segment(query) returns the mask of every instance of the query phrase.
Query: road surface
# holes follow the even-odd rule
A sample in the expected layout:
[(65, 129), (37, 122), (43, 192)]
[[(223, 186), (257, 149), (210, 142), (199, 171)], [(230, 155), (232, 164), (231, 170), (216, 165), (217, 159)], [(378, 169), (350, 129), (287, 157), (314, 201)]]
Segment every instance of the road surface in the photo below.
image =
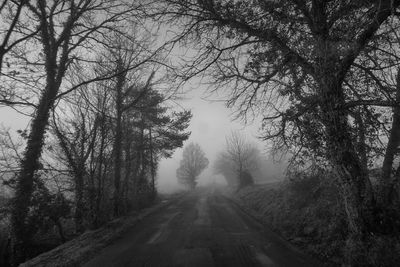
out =
[(114, 266), (160, 266), (215, 267), (224, 266), (228, 267), (243, 266), (283, 266), (287, 267), (316, 266), (321, 266), (319, 263), (293, 249), (284, 241), (271, 231), (262, 227), (259, 223), (247, 215), (228, 199), (219, 194), (215, 189), (204, 189), (189, 194), (167, 206), (163, 211), (148, 217), (135, 226), (122, 237), (109, 246), (100, 251), (98, 255), (86, 264), (87, 267)]

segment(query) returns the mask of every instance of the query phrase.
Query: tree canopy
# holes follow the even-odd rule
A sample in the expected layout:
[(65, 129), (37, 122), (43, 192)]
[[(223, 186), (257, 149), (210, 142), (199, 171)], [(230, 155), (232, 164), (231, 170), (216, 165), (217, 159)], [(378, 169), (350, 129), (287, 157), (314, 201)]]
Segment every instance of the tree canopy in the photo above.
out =
[(249, 178), (254, 176), (261, 166), (261, 159), (260, 152), (256, 146), (248, 141), (243, 134), (236, 132), (232, 132), (226, 138), (225, 150), (219, 153), (214, 164), (214, 172), (217, 174), (222, 174), (227, 181), (228, 185), (240, 188), (246, 185), (252, 184), (254, 183), (253, 178), (249, 179)]
[[(346, 208), (349, 232), (347, 260), (349, 264), (366, 265), (366, 242), (376, 234), (384, 234), (381, 229), (396, 229), (399, 221), (392, 211), (397, 204), (399, 167), (392, 160), (399, 156), (394, 151), (400, 141), (394, 137), (398, 131), (398, 89), (397, 74), (399, 41), (398, 34), (399, 25), (398, 10), (400, 1), (385, 0), (367, 1), (325, 1), (321, 0), (253, 1), (207, 0), (195, 1), (160, 0), (149, 13), (159, 21), (179, 24), (182, 30), (177, 34), (175, 40), (190, 46), (197, 51), (196, 57), (183, 67), (179, 75), (183, 80), (200, 75), (208, 75), (213, 81), (209, 83), (213, 89), (223, 88), (227, 94), (227, 105), (235, 108), (238, 116), (245, 119), (255, 114), (263, 116), (263, 139), (273, 141), (276, 150), (287, 149), (294, 155), (293, 161), (307, 169), (312, 162), (323, 165), (335, 173)], [(368, 168), (383, 160), (384, 164), (375, 189), (373, 190)]]
[(180, 165), (176, 172), (179, 183), (180, 183), (193, 190), (197, 184), (196, 180), (203, 170), (208, 166), (209, 162), (200, 146), (195, 143), (190, 143), (189, 145), (185, 146), (182, 157), (184, 158), (180, 161)]

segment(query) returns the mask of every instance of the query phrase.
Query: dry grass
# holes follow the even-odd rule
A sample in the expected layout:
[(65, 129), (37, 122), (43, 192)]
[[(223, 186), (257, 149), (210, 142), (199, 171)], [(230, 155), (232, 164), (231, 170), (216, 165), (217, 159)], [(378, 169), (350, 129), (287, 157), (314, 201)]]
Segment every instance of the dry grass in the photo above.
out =
[(114, 240), (119, 237), (143, 218), (165, 207), (170, 202), (162, 202), (150, 208), (145, 209), (138, 214), (128, 216), (111, 221), (103, 227), (93, 231), (88, 231), (78, 237), (63, 244), (50, 251), (42, 254), (20, 265), (20, 267), (37, 266), (57, 266), (62, 267), (79, 266), (93, 256), (97, 252), (108, 245)]
[(311, 254), (326, 262), (330, 262), (334, 265), (341, 263), (347, 230), (345, 219), (338, 195), (335, 187), (316, 177), (293, 182), (278, 183), (247, 187), (236, 194), (236, 198), (245, 206), (257, 214), (257, 217), (287, 240)]

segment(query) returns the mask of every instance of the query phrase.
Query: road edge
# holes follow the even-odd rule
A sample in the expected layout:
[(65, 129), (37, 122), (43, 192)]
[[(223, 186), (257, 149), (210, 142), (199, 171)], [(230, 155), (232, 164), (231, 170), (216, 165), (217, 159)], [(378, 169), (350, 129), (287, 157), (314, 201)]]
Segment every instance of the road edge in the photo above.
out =
[(108, 223), (104, 226), (96, 230), (88, 231), (74, 239), (71, 240), (53, 249), (27, 261), (19, 265), (19, 267), (28, 267), (39, 266), (48, 267), (53, 266), (66, 267), (79, 266), (90, 260), (99, 251), (109, 245), (123, 234), (145, 218), (157, 212), (162, 209), (167, 207), (181, 197), (181, 196), (162, 201), (144, 210), (138, 214), (125, 216), (114, 220)]
[(223, 193), (223, 197), (233, 204), (235, 208), (239, 211), (252, 219), (262, 226), (262, 227), (265, 232), (269, 232), (273, 233), (274, 238), (278, 239), (280, 243), (293, 252), (298, 256), (302, 258), (306, 258), (315, 263), (315, 266), (322, 266), (327, 267), (332, 265), (328, 263), (321, 262), (321, 259), (316, 258), (300, 248), (293, 244), (288, 240), (287, 240), (278, 233), (271, 228), (262, 218), (262, 216), (258, 215), (255, 211), (248, 207), (239, 199), (235, 196), (231, 194)]

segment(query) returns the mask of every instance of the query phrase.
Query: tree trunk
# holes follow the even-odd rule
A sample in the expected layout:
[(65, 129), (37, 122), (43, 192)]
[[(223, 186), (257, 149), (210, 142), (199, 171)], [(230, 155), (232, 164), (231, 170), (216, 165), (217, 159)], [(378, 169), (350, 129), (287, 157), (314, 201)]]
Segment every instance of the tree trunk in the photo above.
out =
[(122, 118), (123, 106), (122, 108), (123, 101), (122, 96), (123, 98), (122, 91), (123, 87), (125, 78), (125, 74), (121, 72), (123, 67), (121, 62), (118, 62), (117, 71), (122, 74), (117, 76), (116, 93), (116, 125), (115, 132), (114, 155), (114, 212), (114, 216), (117, 217), (121, 215), (121, 194), (120, 190), (121, 182), (121, 157), (122, 135)]
[(21, 162), (21, 169), (17, 179), (17, 184), (13, 201), (13, 206), (11, 216), (11, 221), (13, 233), (13, 240), (16, 252), (15, 259), (16, 262), (21, 262), (25, 259), (27, 251), (26, 251), (29, 247), (33, 233), (30, 230), (27, 220), (33, 190), (34, 176), (36, 172), (40, 167), (39, 160), (43, 149), (44, 137), (49, 118), (49, 111), (53, 106), (59, 87), (54, 81), (48, 78), (46, 87), (41, 96), (31, 127), (24, 156)]
[[(365, 243), (374, 224), (373, 212), (374, 206), (374, 199), (371, 185), (367, 175), (358, 157), (350, 134), (350, 130), (347, 119), (348, 115), (345, 105), (343, 90), (341, 86), (334, 77), (322, 80), (320, 84), (320, 90), (322, 90), (320, 107), (322, 111), (321, 117), (325, 127), (325, 133), (327, 141), (327, 149), (328, 157), (333, 165), (337, 174), (341, 188), (341, 192), (348, 220), (349, 232), (348, 246), (346, 250), (347, 256), (347, 262), (353, 266), (362, 266), (366, 264), (365, 259), (367, 247)], [(330, 77), (326, 75), (325, 78)]]
[[(102, 120), (100, 124), (101, 130), (101, 135), (100, 146), (98, 156), (98, 161), (97, 184), (96, 201), (95, 218), (92, 227), (95, 228), (99, 227), (100, 221), (99, 219), (100, 215), (100, 209), (102, 200), (103, 192), (103, 179), (105, 176), (105, 172), (106, 168), (104, 162), (104, 151), (105, 147), (106, 131), (105, 125), (104, 114), (102, 114)], [(103, 172), (104, 169), (104, 174)]]
[(136, 183), (137, 188), (137, 192), (140, 193), (144, 188), (145, 163), (144, 142), (144, 135), (143, 118), (142, 118), (140, 126), (140, 133), (138, 145), (137, 150), (137, 171), (137, 185)]
[(128, 204), (128, 197), (130, 190), (130, 181), (132, 174), (132, 158), (131, 145), (131, 141), (129, 137), (127, 136), (125, 147), (125, 174), (123, 190), (123, 196), (125, 200), (126, 203), (124, 204)]
[(95, 161), (95, 150), (93, 149), (90, 154), (90, 168), (88, 176), (88, 190), (87, 188), (88, 194), (88, 198), (90, 214), (89, 219), (89, 226), (92, 230), (96, 216), (96, 188), (95, 181), (97, 164), (96, 166)]
[(120, 117), (118, 116), (122, 115), (117, 110), (117, 116), (115, 140), (114, 151), (114, 216), (117, 216), (116, 217), (120, 215), (120, 197), (121, 165), (121, 147), (122, 133)]
[(375, 205), (371, 184), (367, 172), (357, 154), (356, 148), (351, 135), (351, 131), (348, 121), (349, 110), (345, 107), (345, 97), (342, 85), (348, 69), (350, 65), (344, 63), (337, 52), (337, 44), (332, 42), (329, 37), (330, 36), (327, 9), (327, 3), (323, 1), (312, 1), (313, 33), (315, 40), (315, 71), (313, 75), (317, 84), (316, 94), (319, 98), (319, 104), (320, 110), (315, 110), (315, 117), (320, 119), (324, 126), (327, 150), (327, 157), (333, 166), (336, 172), (339, 183), (347, 217), (349, 234), (346, 251), (346, 262), (352, 266), (366, 266), (366, 242), (368, 238), (370, 229), (374, 221), (372, 211)]
[(75, 210), (74, 217), (75, 225), (75, 229), (78, 234), (83, 232), (84, 229), (83, 222), (84, 199), (83, 197), (84, 193), (83, 187), (84, 185), (84, 180), (83, 182), (84, 177), (83, 173), (79, 170), (75, 175)]
[(59, 235), (61, 240), (61, 243), (65, 243), (66, 242), (66, 238), (65, 237), (64, 232), (60, 219), (56, 218), (55, 220), (54, 218), (54, 222), (58, 230)]
[[(393, 163), (400, 144), (400, 108), (398, 105), (393, 108), (393, 119), (389, 137), (382, 167), (382, 172), (379, 178), (379, 183), (377, 197), (377, 201), (381, 212), (380, 219), (380, 228), (383, 233), (391, 233), (398, 228), (395, 222), (399, 220), (398, 212), (396, 212), (398, 204), (395, 199), (395, 187), (398, 182), (400, 164), (396, 172), (394, 172)], [(400, 70), (398, 70), (396, 81), (396, 102), (400, 103)]]
[(133, 182), (133, 194), (136, 195), (137, 195), (139, 191), (138, 189), (139, 181), (140, 163), (141, 161), (140, 156), (140, 152), (138, 147), (136, 146), (135, 164), (134, 169), (133, 175), (134, 173)]
[[(382, 174), (380, 178), (379, 188), (379, 192), (377, 196), (378, 203), (383, 207), (391, 205), (391, 199), (390, 197), (393, 186), (394, 186), (393, 181), (393, 162), (399, 146), (400, 144), (400, 108), (398, 105), (393, 108), (393, 118), (392, 125), (388, 142), (382, 167)], [(396, 80), (397, 84), (396, 93), (396, 103), (400, 102), (400, 71), (398, 71)]]
[[(243, 169), (242, 164), (243, 166), (242, 161), (239, 156), (239, 161), (238, 163), (239, 165), (237, 177), (238, 183), (237, 192), (239, 192), (239, 191), (242, 187), (242, 183), (241, 176)], [(240, 154), (239, 155), (240, 157)]]
[(150, 159), (151, 177), (151, 182), (152, 192), (154, 195), (156, 191), (155, 186), (155, 168), (154, 159), (153, 150), (152, 135), (151, 126), (149, 129), (149, 137), (150, 155)]
[(358, 139), (357, 146), (357, 151), (359, 155), (360, 159), (360, 161), (363, 171), (368, 177), (369, 180), (368, 167), (368, 159), (367, 155), (366, 138), (365, 127), (363, 119), (361, 115), (356, 110), (356, 114), (354, 114), (355, 121), (356, 123)]

